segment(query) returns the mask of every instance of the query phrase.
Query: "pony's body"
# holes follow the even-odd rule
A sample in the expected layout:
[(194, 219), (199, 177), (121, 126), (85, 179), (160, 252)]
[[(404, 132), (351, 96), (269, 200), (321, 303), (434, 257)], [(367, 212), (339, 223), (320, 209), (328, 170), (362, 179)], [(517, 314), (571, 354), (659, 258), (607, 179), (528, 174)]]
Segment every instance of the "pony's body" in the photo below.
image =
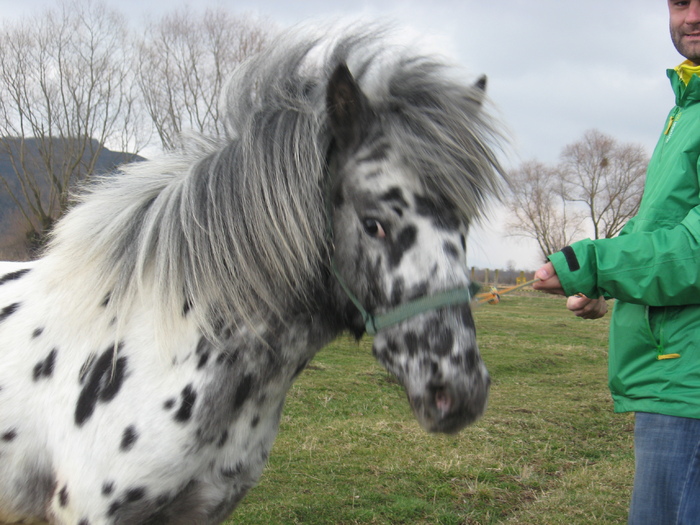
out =
[(145, 302), (137, 306), (114, 355), (115, 333), (107, 308), (98, 302), (85, 314), (90, 323), (89, 333), (73, 333), (65, 328), (73, 322), (52, 306), (66, 302), (46, 287), (41, 271), (51, 272), (50, 259), (34, 264), (20, 266), (31, 271), (2, 285), (3, 304), (17, 304), (18, 323), (13, 326), (11, 337), (3, 331), (3, 348), (21, 348), (22, 352), (3, 352), (3, 365), (0, 369), (0, 465), (0, 518), (9, 522), (27, 516), (44, 516), (57, 523), (75, 524), (82, 523), (215, 523), (227, 517), (234, 505), (259, 478), (273, 442), (286, 393), (294, 377), (320, 347), (330, 340), (336, 331), (303, 315), (295, 316), (282, 332), (262, 329), (257, 334), (244, 327), (228, 336), (229, 346), (216, 348), (204, 340), (196, 324), (186, 316), (164, 343), (178, 354), (167, 366), (159, 352), (142, 351), (152, 346), (152, 310), (158, 306)]
[[(418, 297), (468, 285), (464, 236), (485, 195), (495, 191), (498, 167), (483, 142), (489, 130), (479, 115), (483, 83), (471, 88), (441, 77), (438, 65), (422, 57), (400, 56), (371, 79), (377, 90), (364, 93), (381, 48), (381, 40), (356, 33), (338, 40), (318, 67), (311, 67), (309, 56), (317, 51), (317, 41), (287, 40), (245, 65), (234, 79), (227, 102), (230, 124), (226, 142), (201, 146), (192, 153), (133, 165), (99, 182), (59, 224), (45, 257), (33, 263), (0, 263), (0, 522), (48, 522), (64, 525), (131, 524), (214, 524), (224, 520), (260, 475), (274, 441), (288, 387), (317, 352), (344, 329), (361, 336), (364, 326), (353, 300), (378, 314)], [(374, 355), (401, 380), (417, 418), (428, 431), (455, 432), (478, 417), (485, 408), (489, 377), (478, 354), (468, 303), (422, 312), (377, 334)]]

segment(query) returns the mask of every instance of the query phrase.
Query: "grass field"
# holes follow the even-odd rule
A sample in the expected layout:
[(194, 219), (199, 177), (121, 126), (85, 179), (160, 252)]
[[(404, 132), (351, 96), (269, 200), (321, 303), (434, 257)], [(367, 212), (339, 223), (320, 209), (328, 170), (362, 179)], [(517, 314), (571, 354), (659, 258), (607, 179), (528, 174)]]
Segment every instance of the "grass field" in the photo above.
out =
[(503, 298), (500, 304), (483, 306), (475, 311), (481, 351), (493, 379), (488, 411), (480, 421), (453, 437), (423, 433), (413, 418), (400, 386), (371, 358), (371, 341), (341, 338), (321, 352), (290, 390), (279, 434), (263, 477), (235, 512), (229, 524), (534, 524), (625, 523), (633, 473), (632, 416), (614, 414), (606, 385), (608, 320), (583, 321), (567, 313), (562, 298), (525, 293)]

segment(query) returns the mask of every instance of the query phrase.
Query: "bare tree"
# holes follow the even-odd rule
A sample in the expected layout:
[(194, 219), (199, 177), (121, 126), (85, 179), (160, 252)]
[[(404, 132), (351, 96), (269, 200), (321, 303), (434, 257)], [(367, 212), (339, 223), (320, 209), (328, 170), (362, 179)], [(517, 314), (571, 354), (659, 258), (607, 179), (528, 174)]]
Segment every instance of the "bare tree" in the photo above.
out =
[(560, 250), (574, 240), (581, 232), (582, 216), (568, 209), (562, 195), (562, 182), (560, 172), (537, 161), (524, 162), (517, 170), (510, 171), (510, 179), (511, 191), (507, 204), (513, 216), (508, 225), (508, 231), (513, 235), (531, 238), (537, 242), (544, 261), (552, 253)]
[(188, 129), (215, 136), (222, 134), (223, 126), (219, 112), (219, 99), (227, 78), (235, 66), (264, 45), (268, 34), (261, 24), (248, 17), (235, 17), (223, 9), (207, 10), (199, 16), (186, 9), (165, 16), (156, 24), (150, 27), (140, 44), (139, 81), (146, 107), (164, 149), (172, 149), (180, 147), (181, 131)]
[(68, 187), (92, 173), (105, 145), (118, 149), (128, 149), (135, 153), (141, 145), (140, 129), (136, 112), (134, 83), (130, 76), (129, 37), (123, 17), (100, 4), (87, 0), (62, 3), (59, 7), (0, 29), (0, 149), (9, 157), (16, 176), (17, 185), (2, 176), (0, 180), (27, 222), (37, 235), (41, 236), (68, 206)]
[(638, 210), (643, 191), (645, 175), (648, 159), (641, 145), (619, 144), (615, 139), (596, 130), (590, 130), (585, 133), (583, 139), (564, 148), (562, 155), (561, 171), (563, 180), (564, 194), (569, 201), (582, 203), (586, 207), (593, 229), (594, 238), (609, 238), (617, 235), (624, 225)]

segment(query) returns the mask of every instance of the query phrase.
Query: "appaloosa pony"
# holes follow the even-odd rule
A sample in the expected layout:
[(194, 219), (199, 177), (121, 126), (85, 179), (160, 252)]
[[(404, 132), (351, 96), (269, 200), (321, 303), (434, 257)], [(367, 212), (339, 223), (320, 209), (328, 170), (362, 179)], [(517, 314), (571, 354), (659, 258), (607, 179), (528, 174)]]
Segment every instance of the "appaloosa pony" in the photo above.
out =
[(58, 223), (43, 258), (30, 263), (0, 263), (0, 522), (75, 525), (122, 524), (217, 524), (226, 518), (260, 477), (274, 439), (289, 386), (319, 350), (343, 331), (374, 334), (373, 355), (401, 381), (418, 422), (428, 431), (454, 433), (478, 418), (485, 409), (490, 379), (478, 351), (469, 299), (465, 241), (467, 231), (503, 178), (494, 152), (499, 139), (482, 107), (485, 82), (465, 83), (439, 60), (387, 44), (384, 32), (364, 29), (329, 37), (307, 38), (293, 31), (242, 65), (231, 80), (222, 103), (228, 124), (224, 139), (191, 138), (187, 151), (126, 166), (84, 188), (72, 210)]

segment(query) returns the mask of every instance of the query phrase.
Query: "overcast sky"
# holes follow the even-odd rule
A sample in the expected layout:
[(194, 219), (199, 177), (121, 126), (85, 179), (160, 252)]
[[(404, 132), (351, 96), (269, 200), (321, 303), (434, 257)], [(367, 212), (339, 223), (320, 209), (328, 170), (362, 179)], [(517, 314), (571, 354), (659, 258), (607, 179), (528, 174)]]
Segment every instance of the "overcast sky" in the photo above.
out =
[[(505, 163), (513, 167), (532, 159), (554, 164), (564, 146), (580, 139), (586, 130), (597, 129), (621, 142), (641, 144), (651, 153), (673, 100), (664, 69), (677, 65), (682, 59), (673, 48), (668, 34), (667, 3), (662, 0), (595, 0), (577, 1), (555, 0), (503, 0), (496, 2), (481, 0), (308, 0), (252, 0), (218, 1), (198, 0), (189, 6), (198, 10), (208, 6), (225, 7), (234, 12), (251, 13), (282, 27), (310, 20), (334, 17), (366, 17), (393, 20), (426, 37), (432, 49), (442, 52), (475, 77), (483, 73), (489, 77), (489, 95), (513, 143)], [(470, 235), (469, 263), (480, 267), (504, 268), (511, 263), (518, 269), (537, 269), (541, 259), (532, 242), (505, 236), (502, 231), (503, 211), (495, 208), (492, 222)], [(107, 0), (107, 4), (132, 18), (134, 23), (153, 19), (187, 3), (169, 0)], [(0, 20), (5, 21), (33, 14), (56, 2), (45, 0), (0, 0)]]

